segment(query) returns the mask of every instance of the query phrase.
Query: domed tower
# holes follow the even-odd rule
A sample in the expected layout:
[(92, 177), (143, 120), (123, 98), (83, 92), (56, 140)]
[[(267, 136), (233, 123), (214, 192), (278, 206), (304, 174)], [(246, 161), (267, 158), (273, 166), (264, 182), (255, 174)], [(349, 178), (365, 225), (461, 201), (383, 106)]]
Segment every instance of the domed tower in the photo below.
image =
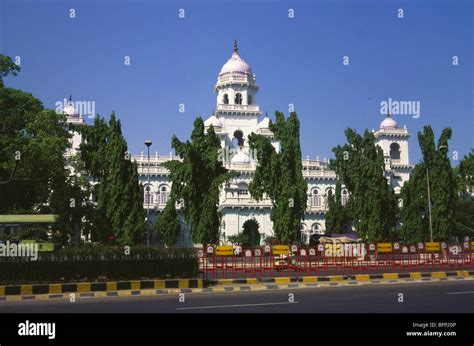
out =
[(404, 182), (409, 179), (409, 177), (412, 167), (409, 162), (409, 153), (408, 140), (410, 136), (407, 129), (406, 125), (399, 129), (397, 122), (392, 118), (390, 114), (387, 114), (387, 117), (381, 122), (378, 130), (374, 132), (376, 144), (381, 147), (384, 153), (386, 171), (392, 185), (396, 193), (399, 193)]
[[(218, 119), (221, 124), (221, 135), (227, 134), (223, 140), (223, 145), (231, 147), (242, 148), (247, 146), (247, 139), (251, 132), (257, 132), (258, 119), (261, 113), (259, 107), (256, 102), (256, 95), (259, 88), (256, 82), (256, 77), (252, 72), (251, 67), (241, 57), (238, 50), (237, 42), (234, 41), (233, 51), (232, 55), (220, 70), (215, 88), (215, 92), (217, 96), (217, 111), (213, 116)], [(217, 120), (211, 117), (206, 122), (209, 124)]]

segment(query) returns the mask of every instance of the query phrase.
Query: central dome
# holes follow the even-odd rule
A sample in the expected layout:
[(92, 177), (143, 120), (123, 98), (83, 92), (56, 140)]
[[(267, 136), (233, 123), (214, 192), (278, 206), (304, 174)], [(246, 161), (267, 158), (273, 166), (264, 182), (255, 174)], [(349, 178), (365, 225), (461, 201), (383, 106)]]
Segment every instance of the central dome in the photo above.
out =
[(219, 76), (230, 73), (247, 74), (251, 75), (252, 73), (250, 66), (242, 59), (238, 53), (237, 43), (238, 42), (234, 41), (234, 51), (230, 59), (225, 63), (220, 72)]
[(398, 127), (397, 122), (388, 114), (386, 118), (382, 121), (380, 125), (380, 129), (397, 129)]

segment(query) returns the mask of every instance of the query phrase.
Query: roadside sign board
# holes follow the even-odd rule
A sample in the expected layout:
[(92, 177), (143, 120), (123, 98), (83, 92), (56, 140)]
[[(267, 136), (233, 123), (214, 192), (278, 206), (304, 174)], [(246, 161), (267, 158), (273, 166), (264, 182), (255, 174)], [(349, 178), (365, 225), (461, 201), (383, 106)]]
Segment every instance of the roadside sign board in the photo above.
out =
[(288, 254), (290, 249), (288, 245), (274, 245), (276, 246), (272, 246), (272, 252), (275, 256), (276, 255)]
[(218, 256), (229, 256), (233, 255), (233, 246), (225, 245), (227, 246), (216, 246), (216, 250), (215, 254)]
[(378, 243), (377, 246), (377, 252), (392, 252), (392, 244), (390, 243)]
[(440, 243), (438, 242), (426, 242), (425, 247), (427, 252), (428, 251), (439, 251), (440, 249)]
[(471, 251), (474, 251), (474, 241), (471, 241)]

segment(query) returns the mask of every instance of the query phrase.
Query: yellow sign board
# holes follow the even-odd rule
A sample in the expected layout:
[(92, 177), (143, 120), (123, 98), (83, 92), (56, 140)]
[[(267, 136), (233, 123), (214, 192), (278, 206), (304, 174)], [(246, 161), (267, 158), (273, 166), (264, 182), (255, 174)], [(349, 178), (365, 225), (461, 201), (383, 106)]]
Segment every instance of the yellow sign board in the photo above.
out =
[(474, 241), (471, 241), (471, 251), (474, 251)]
[(215, 254), (218, 256), (229, 256), (233, 255), (233, 246), (216, 246), (216, 250)]
[(287, 245), (274, 245), (276, 246), (272, 246), (272, 252), (274, 255), (278, 255), (287, 254), (289, 253), (289, 246)]
[(440, 243), (438, 242), (427, 242), (426, 241), (425, 246), (426, 251), (439, 251), (440, 249)]
[(392, 252), (392, 244), (390, 243), (378, 243), (377, 246), (377, 252)]

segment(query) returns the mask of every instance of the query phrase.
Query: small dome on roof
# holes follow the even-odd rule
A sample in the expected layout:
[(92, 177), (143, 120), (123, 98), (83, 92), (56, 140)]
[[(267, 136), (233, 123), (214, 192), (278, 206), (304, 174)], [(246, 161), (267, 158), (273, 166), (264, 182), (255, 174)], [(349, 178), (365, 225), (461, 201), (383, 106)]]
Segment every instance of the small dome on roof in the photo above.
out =
[(212, 116), (207, 119), (204, 123), (205, 127), (209, 127), (211, 125), (215, 128), (222, 128), (223, 125), (221, 121), (213, 114)]
[(258, 128), (261, 129), (268, 129), (270, 124), (270, 120), (268, 116), (266, 114), (265, 116), (257, 125)]

